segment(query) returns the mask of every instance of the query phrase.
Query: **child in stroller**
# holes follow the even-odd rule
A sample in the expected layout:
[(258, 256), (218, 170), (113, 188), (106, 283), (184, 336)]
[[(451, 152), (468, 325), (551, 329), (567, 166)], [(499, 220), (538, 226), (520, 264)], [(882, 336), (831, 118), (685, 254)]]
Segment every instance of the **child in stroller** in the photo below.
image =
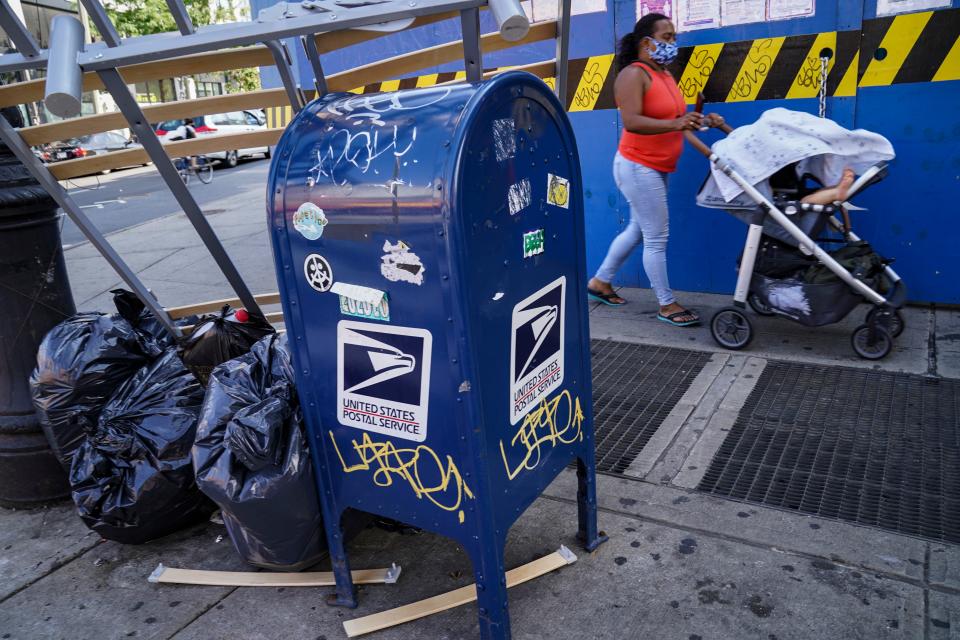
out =
[[(750, 226), (741, 258), (733, 305), (715, 312), (710, 325), (713, 337), (724, 348), (744, 349), (753, 337), (752, 323), (744, 312), (747, 303), (759, 314), (783, 316), (808, 326), (819, 326), (839, 322), (864, 300), (875, 305), (851, 337), (854, 352), (866, 359), (879, 359), (891, 352), (894, 338), (904, 330), (900, 309), (907, 293), (904, 285), (889, 263), (851, 230), (849, 211), (856, 208), (848, 200), (887, 175), (887, 161), (894, 157), (892, 146), (882, 136), (861, 130), (849, 131), (832, 122), (801, 112), (773, 108), (755, 123), (735, 130), (725, 129), (730, 135), (709, 148), (690, 132), (687, 140), (711, 161), (711, 172), (698, 194), (698, 205), (724, 209)], [(821, 237), (827, 229), (836, 233), (831, 237)], [(837, 244), (842, 246), (830, 251), (823, 247)]]

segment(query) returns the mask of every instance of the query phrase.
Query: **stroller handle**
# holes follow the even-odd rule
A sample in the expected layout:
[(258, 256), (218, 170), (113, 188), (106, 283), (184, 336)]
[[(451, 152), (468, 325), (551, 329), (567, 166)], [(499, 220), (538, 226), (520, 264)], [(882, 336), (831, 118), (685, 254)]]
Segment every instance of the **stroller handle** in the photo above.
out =
[[(684, 135), (688, 142), (698, 151), (708, 158), (712, 155), (711, 149), (703, 142), (699, 138), (694, 131), (689, 130), (685, 130)], [(718, 127), (725, 135), (729, 135), (734, 129), (725, 123)]]

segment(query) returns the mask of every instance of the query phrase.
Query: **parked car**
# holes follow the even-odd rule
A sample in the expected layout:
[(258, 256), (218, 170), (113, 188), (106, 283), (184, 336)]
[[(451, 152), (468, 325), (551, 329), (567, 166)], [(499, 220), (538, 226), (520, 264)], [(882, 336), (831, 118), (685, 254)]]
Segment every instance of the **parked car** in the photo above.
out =
[[(38, 147), (34, 149), (34, 154), (43, 161), (48, 163), (81, 158), (141, 147), (142, 145), (129, 139), (120, 131), (108, 131), (88, 135)], [(130, 163), (130, 166), (143, 166), (142, 162)], [(110, 169), (102, 171), (102, 173), (109, 173)]]
[[(194, 127), (199, 136), (207, 135), (246, 132), (266, 129), (266, 119), (262, 111), (252, 110), (247, 110), (193, 117)], [(217, 160), (231, 167), (236, 166), (239, 158), (262, 154), (269, 159), (271, 149), (267, 146), (216, 152), (205, 154), (208, 158)], [(184, 119), (175, 119), (162, 122), (156, 128), (156, 133), (162, 140), (168, 136), (176, 136), (178, 131), (184, 124)]]

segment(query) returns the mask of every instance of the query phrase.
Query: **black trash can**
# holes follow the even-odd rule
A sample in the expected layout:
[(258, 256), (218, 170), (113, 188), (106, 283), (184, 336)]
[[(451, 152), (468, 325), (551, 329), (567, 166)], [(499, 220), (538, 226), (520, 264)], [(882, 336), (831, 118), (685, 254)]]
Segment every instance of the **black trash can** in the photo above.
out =
[[(51, 328), (76, 311), (67, 275), (59, 231), (58, 206), (5, 145), (0, 144), (0, 507), (25, 507), (67, 497), (69, 492), (66, 474), (51, 450), (36, 418), (28, 384), (29, 377), (35, 366), (38, 345)], [(2, 114), (15, 128), (22, 125), (18, 109), (2, 109)]]

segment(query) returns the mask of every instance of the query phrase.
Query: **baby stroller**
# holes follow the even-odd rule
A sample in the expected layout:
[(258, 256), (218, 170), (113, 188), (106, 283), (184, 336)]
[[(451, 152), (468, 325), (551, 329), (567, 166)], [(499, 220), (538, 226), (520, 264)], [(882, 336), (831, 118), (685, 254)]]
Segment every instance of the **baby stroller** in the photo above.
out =
[[(722, 128), (729, 136), (715, 144), (712, 151), (691, 132), (686, 132), (688, 141), (711, 161), (711, 171), (696, 197), (700, 206), (724, 209), (750, 226), (740, 264), (733, 305), (715, 312), (709, 326), (716, 342), (727, 349), (744, 349), (753, 338), (753, 328), (745, 310), (747, 303), (758, 315), (786, 317), (807, 326), (821, 326), (839, 322), (864, 300), (874, 305), (851, 336), (852, 347), (859, 356), (872, 360), (882, 359), (892, 350), (893, 340), (905, 329), (900, 309), (906, 297), (906, 287), (890, 265), (891, 261), (879, 255), (850, 229), (851, 198), (887, 176), (887, 161), (894, 157), (892, 146), (882, 136), (861, 130), (849, 131), (832, 122), (803, 113), (776, 108), (767, 112), (754, 124), (735, 130)], [(850, 166), (859, 174), (844, 201), (826, 205), (802, 203), (801, 198), (828, 184), (835, 184), (843, 166)], [(821, 237), (827, 231), (834, 232), (833, 237)]]

